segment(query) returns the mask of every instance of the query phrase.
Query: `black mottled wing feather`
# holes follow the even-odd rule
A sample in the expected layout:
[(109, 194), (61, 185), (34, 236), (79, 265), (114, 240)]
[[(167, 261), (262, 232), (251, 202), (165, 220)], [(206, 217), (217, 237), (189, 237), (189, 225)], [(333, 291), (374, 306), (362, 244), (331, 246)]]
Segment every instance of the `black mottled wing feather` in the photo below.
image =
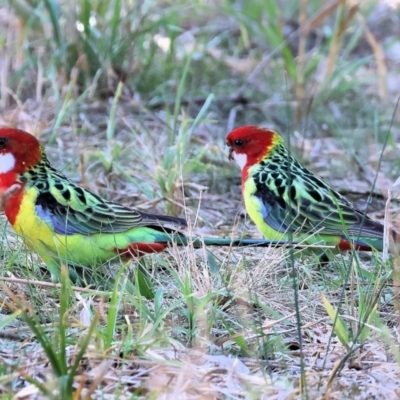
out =
[(186, 221), (180, 218), (144, 213), (134, 209), (130, 209), (118, 204), (107, 201), (77, 185), (50, 167), (50, 176), (45, 172), (36, 171), (36, 179), (31, 179), (38, 190), (39, 194), (36, 200), (36, 209), (39, 215), (50, 223), (57, 233), (68, 235), (77, 234), (89, 235), (99, 233), (114, 233), (123, 232), (135, 227), (148, 226), (169, 231), (186, 226)]
[[(293, 232), (299, 231), (311, 233), (318, 232), (325, 235), (354, 236), (365, 236), (381, 238), (383, 234), (383, 226), (372, 220), (362, 212), (354, 208), (349, 201), (335, 191), (332, 187), (303, 167), (293, 158), (284, 151), (278, 157), (265, 160), (260, 164), (260, 168), (252, 173), (256, 186), (255, 196), (260, 200), (264, 208), (264, 219), (267, 224), (277, 231), (284, 232), (290, 227)], [(290, 166), (291, 179), (289, 179), (289, 173), (288, 162)]]

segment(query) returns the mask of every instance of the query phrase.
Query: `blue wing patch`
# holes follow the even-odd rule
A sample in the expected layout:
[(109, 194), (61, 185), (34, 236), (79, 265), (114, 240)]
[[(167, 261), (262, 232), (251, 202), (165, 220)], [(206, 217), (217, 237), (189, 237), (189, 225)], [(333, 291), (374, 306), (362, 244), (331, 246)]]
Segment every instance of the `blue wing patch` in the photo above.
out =
[(55, 233), (63, 235), (68, 235), (66, 236), (73, 235), (79, 233), (85, 233), (80, 229), (76, 229), (72, 224), (68, 224), (68, 219), (65, 219), (65, 222), (53, 214), (47, 209), (45, 209), (40, 205), (36, 205), (36, 211), (37, 215), (49, 225)]

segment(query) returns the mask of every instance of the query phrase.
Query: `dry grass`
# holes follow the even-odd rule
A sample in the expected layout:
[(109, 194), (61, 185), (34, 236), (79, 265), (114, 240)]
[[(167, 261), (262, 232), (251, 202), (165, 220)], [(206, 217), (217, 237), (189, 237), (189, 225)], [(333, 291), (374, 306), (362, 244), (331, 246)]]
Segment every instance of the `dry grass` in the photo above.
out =
[[(280, 25), (266, 32), (268, 15), (263, 4), (252, 0), (244, 10), (227, 4), (172, 5), (150, 2), (150, 15), (137, 5), (133, 27), (124, 19), (126, 34), (133, 43), (122, 60), (99, 53), (105, 64), (100, 78), (89, 74), (84, 45), (79, 41), (78, 60), (69, 71), (50, 56), (61, 49), (56, 43), (44, 2), (38, 2), (37, 20), (26, 12), (33, 4), (21, 1), (28, 8), (0, 7), (3, 41), (0, 51), (1, 93), (0, 125), (15, 126), (35, 134), (46, 144), (47, 154), (56, 167), (95, 193), (117, 202), (144, 210), (187, 216), (194, 234), (261, 237), (251, 222), (246, 219), (240, 195), (239, 171), (225, 159), (224, 139), (228, 128), (245, 123), (270, 124), (290, 137), (292, 149), (312, 169), (365, 209), (369, 193), (376, 193), (369, 210), (372, 217), (384, 221), (385, 196), (400, 172), (398, 114), (394, 114), (399, 62), (389, 44), (398, 38), (382, 31), (374, 18), (382, 3), (301, 1), (301, 10), (291, 9), (285, 1), (275, 3)], [(312, 257), (296, 258), (292, 269), (290, 251), (274, 249), (171, 249), (163, 254), (145, 257), (144, 263), (156, 290), (151, 301), (139, 296), (132, 278), (136, 263), (120, 279), (116, 279), (120, 264), (103, 267), (107, 281), (96, 278), (91, 288), (70, 288), (66, 299), (60, 299), (64, 288), (51, 284), (41, 260), (24, 248), (3, 220), (0, 339), (0, 399), (62, 398), (64, 378), (56, 374), (48, 353), (26, 322), (25, 310), (70, 368), (77, 358), (80, 363), (73, 379), (74, 399), (129, 399), (134, 398), (181, 399), (266, 398), (270, 399), (317, 398), (392, 399), (400, 397), (397, 280), (385, 280), (393, 264), (363, 254), (355, 263), (349, 255), (338, 255), (328, 268), (320, 269)], [(342, 344), (321, 298), (321, 292), (339, 312), (352, 341)], [(62, 300), (68, 303), (65, 346), (59, 350)], [(127, 75), (113, 118), (112, 106), (121, 68)], [(300, 15), (300, 25), (283, 44), (277, 44), (286, 28), (293, 25), (292, 15)], [(79, 7), (75, 10), (61, 2), (64, 8), (60, 24), (63, 32)], [(382, 18), (398, 27), (398, 18), (386, 11)], [(91, 324), (98, 318), (86, 349), (83, 345)], [(391, 133), (388, 147), (382, 148), (388, 129)], [(364, 322), (369, 326), (363, 339), (359, 337)], [(357, 18), (362, 21), (363, 29), (357, 38)], [(292, 51), (292, 58), (282, 50), (287, 42)], [(211, 105), (204, 106), (211, 91), (215, 97)], [(119, 309), (114, 322), (111, 310)], [(330, 38), (321, 34), (331, 29)], [(19, 317), (9, 320), (15, 311)]]

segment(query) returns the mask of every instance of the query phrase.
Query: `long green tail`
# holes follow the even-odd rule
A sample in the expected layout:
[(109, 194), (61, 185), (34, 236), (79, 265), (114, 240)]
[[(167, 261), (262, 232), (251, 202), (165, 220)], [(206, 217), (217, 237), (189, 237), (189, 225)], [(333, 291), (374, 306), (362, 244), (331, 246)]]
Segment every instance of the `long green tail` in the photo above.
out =
[(277, 240), (253, 239), (237, 238), (232, 239), (230, 238), (223, 238), (203, 237), (193, 236), (195, 237), (186, 236), (178, 234), (169, 234), (169, 241), (183, 246), (191, 245), (195, 248), (200, 248), (204, 246), (216, 246), (223, 247), (221, 246), (236, 247), (278, 247), (289, 246), (289, 242), (284, 240), (279, 241)]
[(288, 245), (288, 241), (267, 240), (263, 239), (252, 239), (236, 238), (232, 239), (228, 238), (219, 238), (205, 237), (203, 238), (195, 238), (193, 242), (194, 247), (202, 247), (202, 243), (209, 246), (221, 246), (244, 247), (248, 246), (255, 247), (280, 247)]

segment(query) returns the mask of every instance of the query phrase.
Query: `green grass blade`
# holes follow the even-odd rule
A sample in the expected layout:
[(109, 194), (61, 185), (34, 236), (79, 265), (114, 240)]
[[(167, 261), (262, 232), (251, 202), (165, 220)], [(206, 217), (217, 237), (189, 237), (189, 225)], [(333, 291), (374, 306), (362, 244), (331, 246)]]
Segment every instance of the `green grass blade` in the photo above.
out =
[(115, 44), (117, 42), (118, 30), (121, 24), (121, 13), (122, 1), (120, 0), (114, 0), (114, 5), (111, 23), (110, 47), (109, 54), (112, 54), (113, 51), (112, 48)]
[(89, 345), (91, 340), (95, 329), (99, 321), (99, 314), (95, 313), (94, 317), (85, 336), (83, 341), (79, 343), (79, 352), (75, 355), (74, 362), (68, 374), (67, 387), (72, 387), (76, 373), (78, 369), (84, 355)]
[(112, 140), (114, 137), (115, 133), (117, 108), (120, 97), (122, 93), (123, 86), (124, 86), (123, 82), (119, 82), (117, 87), (111, 107), (109, 121), (107, 127), (107, 140)]
[(53, 29), (54, 37), (56, 43), (58, 48), (60, 48), (62, 44), (61, 32), (59, 23), (60, 13), (59, 5), (58, 5), (57, 1), (53, 0), (44, 0), (44, 2), (49, 14)]
[(337, 309), (331, 305), (324, 295), (321, 292), (321, 298), (323, 302), (324, 307), (328, 314), (334, 325), (333, 329), (337, 335), (341, 343), (348, 349), (349, 349), (350, 340), (347, 327), (343, 320), (340, 317)]
[(119, 285), (122, 276), (126, 271), (130, 263), (125, 263), (119, 270), (117, 276), (115, 280), (111, 298), (110, 301), (108, 314), (107, 318), (106, 335), (105, 342), (104, 346), (106, 351), (111, 347), (114, 339), (116, 327), (116, 323), (119, 309), (123, 296), (125, 292), (126, 282), (126, 277), (124, 280), (120, 288)]

